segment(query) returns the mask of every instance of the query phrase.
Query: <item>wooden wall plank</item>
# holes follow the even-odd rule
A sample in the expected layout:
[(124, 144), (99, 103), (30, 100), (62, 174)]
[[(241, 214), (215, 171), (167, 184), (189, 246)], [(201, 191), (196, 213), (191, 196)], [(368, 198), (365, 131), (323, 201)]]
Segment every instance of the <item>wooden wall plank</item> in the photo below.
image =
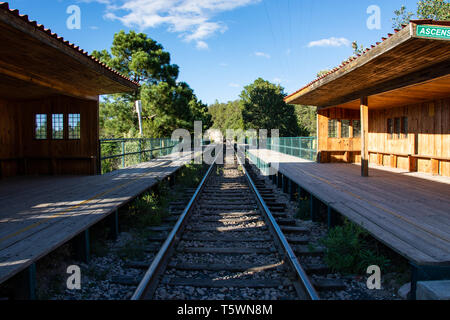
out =
[[(57, 96), (48, 98), (35, 100), (13, 101), (0, 100), (0, 109), (2, 116), (0, 120), (0, 142), (2, 146), (0, 150), (0, 159), (13, 159), (8, 161), (0, 161), (1, 176), (13, 176), (19, 174), (70, 174), (83, 175), (96, 173), (96, 160), (98, 156), (99, 132), (98, 101), (85, 100), (64, 96)], [(67, 139), (67, 118), (69, 113), (79, 113), (81, 117), (81, 140), (55, 140), (51, 139), (51, 120), (52, 114), (64, 113), (65, 119), (65, 130)], [(48, 131), (46, 140), (35, 140), (35, 115), (40, 113), (47, 114)], [(71, 157), (84, 159), (62, 159)]]

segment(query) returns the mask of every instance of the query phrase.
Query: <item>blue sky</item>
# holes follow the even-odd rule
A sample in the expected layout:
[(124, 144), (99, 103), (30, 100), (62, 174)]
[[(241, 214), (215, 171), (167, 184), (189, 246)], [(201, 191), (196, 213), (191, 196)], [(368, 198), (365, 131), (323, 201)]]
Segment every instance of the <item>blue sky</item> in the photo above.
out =
[[(318, 71), (336, 66), (352, 54), (351, 42), (355, 40), (367, 46), (375, 43), (392, 30), (393, 11), (405, 4), (412, 12), (415, 8), (417, 0), (182, 0), (10, 0), (10, 6), (40, 23), (89, 52), (95, 49), (109, 49), (115, 32), (132, 29), (144, 32), (160, 43), (171, 53), (172, 62), (180, 66), (180, 80), (188, 83), (203, 102), (210, 104), (217, 100), (222, 102), (237, 99), (244, 86), (261, 77), (272, 82), (279, 82), (285, 88), (287, 93), (291, 93), (314, 79)], [(69, 30), (65, 24), (69, 16), (66, 11), (71, 4), (81, 8), (81, 30)], [(366, 24), (369, 17), (367, 10), (373, 4), (381, 9), (381, 29), (369, 29)]]

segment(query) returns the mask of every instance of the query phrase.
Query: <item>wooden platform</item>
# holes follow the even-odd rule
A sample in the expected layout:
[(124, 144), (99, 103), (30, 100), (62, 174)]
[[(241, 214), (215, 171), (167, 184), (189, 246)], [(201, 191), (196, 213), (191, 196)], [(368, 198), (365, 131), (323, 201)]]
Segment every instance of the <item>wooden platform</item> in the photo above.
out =
[(406, 258), (418, 265), (437, 265), (450, 266), (450, 177), (436, 177), (429, 175), (417, 173), (410, 173), (397, 169), (389, 169), (382, 167), (371, 167), (368, 178), (361, 177), (361, 169), (359, 165), (331, 163), (327, 164), (318, 164), (273, 151), (265, 150), (250, 150), (250, 152), (266, 163), (272, 163), (279, 162), (279, 172), (290, 179), (320, 200), (354, 222), (360, 225), (376, 238)]
[(124, 169), (119, 170), (100, 176), (64, 177), (21, 177), (10, 179), (0, 180), (0, 283), (6, 280), (99, 221), (158, 182), (176, 171), (192, 159), (192, 152), (187, 153), (177, 153)]

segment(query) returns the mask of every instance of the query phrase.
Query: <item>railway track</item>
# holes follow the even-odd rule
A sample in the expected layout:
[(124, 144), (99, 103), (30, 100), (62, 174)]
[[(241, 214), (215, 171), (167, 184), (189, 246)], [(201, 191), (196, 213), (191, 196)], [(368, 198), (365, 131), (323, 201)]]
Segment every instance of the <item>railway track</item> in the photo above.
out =
[[(228, 299), (261, 300), (315, 300), (320, 299), (304, 268), (300, 264), (291, 246), (303, 245), (307, 243), (308, 230), (295, 226), (295, 222), (284, 213), (285, 205), (278, 203), (270, 189), (265, 187), (262, 181), (254, 176), (248, 165), (243, 166), (226, 160), (224, 165), (212, 165), (186, 207), (180, 214), (175, 226), (155, 228), (155, 231), (163, 231), (170, 232), (133, 295), (132, 300), (164, 300), (195, 299), (218, 300)], [(318, 266), (308, 266), (308, 273), (320, 271)], [(330, 285), (313, 281), (316, 286)]]

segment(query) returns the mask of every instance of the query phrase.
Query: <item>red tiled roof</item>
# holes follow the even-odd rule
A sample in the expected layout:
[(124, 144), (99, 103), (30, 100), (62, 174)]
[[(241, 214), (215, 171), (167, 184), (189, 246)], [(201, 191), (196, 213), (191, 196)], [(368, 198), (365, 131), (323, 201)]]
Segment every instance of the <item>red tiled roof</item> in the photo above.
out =
[[(308, 84), (291, 94), (285, 97), (285, 100), (293, 96), (317, 82), (330, 75), (336, 72), (351, 62), (355, 61), (360, 57), (368, 52), (392, 36), (394, 34), (389, 33), (387, 38), (382, 36), (382, 42), (377, 42), (376, 45), (371, 45), (371, 48), (366, 48), (364, 52), (351, 57), (340, 65), (329, 72), (317, 78)], [(450, 26), (450, 21), (436, 21), (429, 19), (422, 20), (411, 20), (410, 22), (418, 25), (425, 24), (435, 25)], [(397, 33), (401, 30), (399, 29), (394, 29), (394, 32)], [(402, 29), (403, 29), (409, 25), (402, 25)]]
[(2, 9), (6, 12), (24, 21), (42, 32), (64, 44), (69, 47), (75, 51), (96, 62), (104, 68), (109, 71), (119, 76), (124, 79), (129, 81), (138, 86), (140, 86), (139, 83), (132, 80), (113, 69), (89, 54), (78, 46), (68, 41), (54, 33), (49, 29), (44, 27), (43, 25), (39, 24), (35, 21), (30, 21), (27, 15), (21, 15), (17, 9), (10, 9), (8, 2), (0, 2), (0, 9)]

